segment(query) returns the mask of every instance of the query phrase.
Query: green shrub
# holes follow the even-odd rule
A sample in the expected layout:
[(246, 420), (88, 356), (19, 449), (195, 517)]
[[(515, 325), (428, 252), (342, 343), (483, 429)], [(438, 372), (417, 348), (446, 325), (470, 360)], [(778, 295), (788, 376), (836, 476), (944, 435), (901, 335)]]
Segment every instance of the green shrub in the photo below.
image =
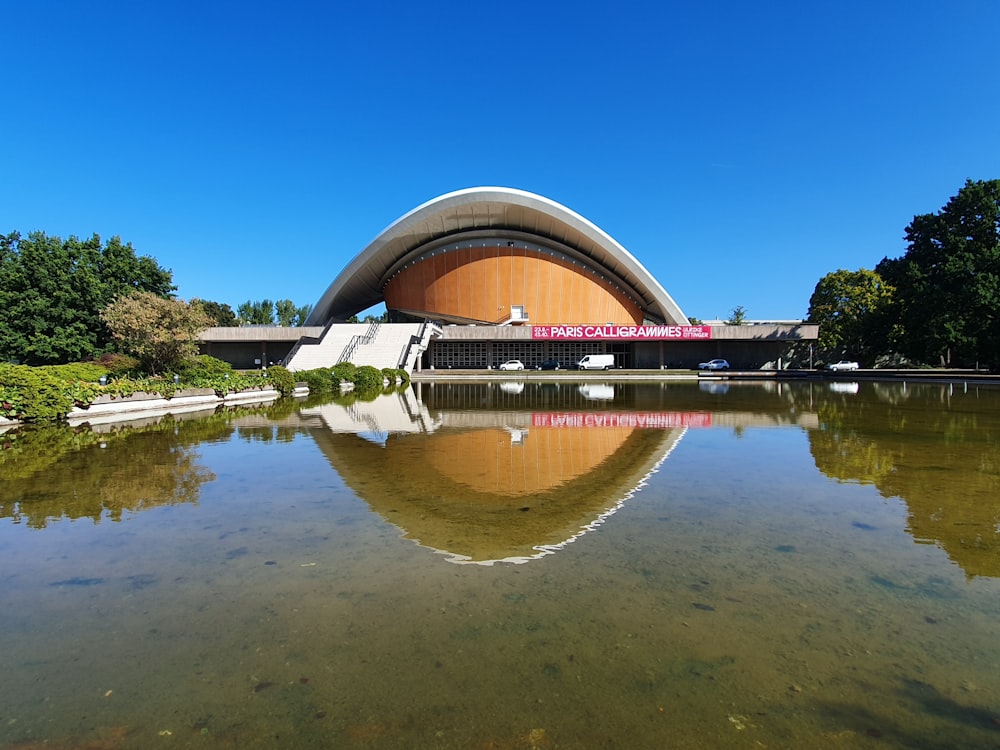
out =
[(107, 368), (100, 363), (92, 362), (90, 363), (76, 363), (60, 365), (49, 365), (36, 368), (38, 372), (44, 372), (63, 382), (70, 382), (79, 381), (97, 383), (100, 377), (108, 374)]
[(357, 368), (354, 374), (353, 381), (355, 388), (361, 391), (381, 390), (383, 388), (384, 378), (382, 371), (372, 366), (364, 365)]
[(294, 391), (296, 379), (286, 368), (280, 365), (274, 365), (267, 369), (267, 379), (276, 390), (283, 396), (290, 396)]
[(408, 384), (411, 380), (410, 374), (407, 370), (403, 369), (398, 369), (395, 371), (402, 385)]
[(355, 371), (357, 369), (355, 365), (349, 362), (342, 362), (333, 366), (331, 370), (334, 381), (338, 384), (343, 381), (350, 382), (354, 382)]
[(206, 355), (197, 355), (185, 359), (177, 366), (176, 371), (184, 381), (193, 381), (197, 379), (212, 378), (232, 373), (233, 368), (230, 364), (222, 360)]
[(386, 381), (389, 387), (395, 387), (399, 371), (394, 368), (383, 368), (381, 371), (384, 381)]
[(97, 383), (81, 381), (75, 381), (70, 383), (64, 383), (62, 386), (62, 391), (69, 399), (71, 403), (81, 407), (89, 405), (100, 395), (105, 392), (105, 388)]
[(126, 354), (118, 353), (108, 353), (100, 355), (98, 362), (106, 368), (109, 373), (116, 374), (136, 373), (140, 365), (139, 360)]
[(63, 383), (43, 368), (33, 368), (21, 365), (0, 364), (0, 413), (7, 417), (28, 421), (58, 420), (64, 418), (72, 408), (73, 402), (65, 392)]
[(322, 393), (329, 393), (339, 386), (339, 382), (335, 382), (331, 371), (326, 369), (312, 369), (314, 370), (299, 371), (295, 373), (297, 380), (306, 383), (309, 388), (311, 394)]

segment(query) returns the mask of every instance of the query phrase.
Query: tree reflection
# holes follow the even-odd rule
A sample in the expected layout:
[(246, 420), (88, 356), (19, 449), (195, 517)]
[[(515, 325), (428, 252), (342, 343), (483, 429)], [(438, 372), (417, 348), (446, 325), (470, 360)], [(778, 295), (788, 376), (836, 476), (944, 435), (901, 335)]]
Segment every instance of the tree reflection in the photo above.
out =
[(61, 425), (24, 429), (2, 436), (0, 455), (0, 518), (8, 518), (33, 528), (44, 528), (53, 519), (121, 520), (124, 514), (164, 505), (197, 502), (202, 484), (216, 477), (199, 463), (198, 445), (203, 441), (225, 438), (232, 434), (231, 413), (226, 412), (197, 420), (179, 421), (169, 418), (143, 426), (120, 426), (106, 432), (96, 432), (86, 426), (76, 427)]
[(1000, 577), (1000, 405), (994, 392), (980, 394), (963, 386), (928, 384), (875, 385), (872, 399), (816, 391), (814, 405), (819, 416), (819, 428), (809, 431), (811, 451), (819, 471), (836, 480), (872, 483), (884, 497), (901, 497), (907, 504), (909, 512), (908, 530), (918, 541), (935, 542), (970, 576), (982, 575)]

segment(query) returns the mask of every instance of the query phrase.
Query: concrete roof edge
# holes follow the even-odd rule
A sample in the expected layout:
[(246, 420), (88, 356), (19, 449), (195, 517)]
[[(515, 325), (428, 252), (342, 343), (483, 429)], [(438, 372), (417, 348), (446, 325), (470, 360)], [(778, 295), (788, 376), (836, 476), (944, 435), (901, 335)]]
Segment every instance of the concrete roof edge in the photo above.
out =
[(668, 322), (687, 323), (687, 318), (673, 299), (659, 283), (634, 256), (612, 237), (586, 218), (557, 202), (543, 196), (516, 188), (485, 186), (462, 189), (447, 193), (425, 202), (398, 218), (379, 233), (359, 254), (354, 257), (333, 281), (315, 305), (307, 321), (306, 325), (324, 325), (330, 317), (330, 309), (337, 297), (350, 287), (364, 270), (376, 263), (384, 249), (391, 242), (430, 217), (458, 206), (490, 202), (507, 203), (539, 211), (575, 230), (606, 250), (624, 266), (648, 292)]

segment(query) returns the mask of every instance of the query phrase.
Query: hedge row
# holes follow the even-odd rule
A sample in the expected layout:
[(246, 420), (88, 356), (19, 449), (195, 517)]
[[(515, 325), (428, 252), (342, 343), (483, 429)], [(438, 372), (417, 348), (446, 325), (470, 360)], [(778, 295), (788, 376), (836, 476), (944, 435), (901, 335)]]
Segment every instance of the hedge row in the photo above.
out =
[(368, 366), (357, 367), (350, 363), (341, 363), (334, 367), (293, 373), (281, 366), (272, 366), (265, 372), (237, 372), (227, 363), (207, 355), (200, 355), (185, 362), (174, 377), (160, 378), (133, 377), (134, 363), (127, 358), (106, 364), (102, 362), (40, 367), (33, 367), (0, 363), (0, 416), (23, 421), (45, 421), (63, 419), (74, 406), (88, 406), (100, 395), (124, 398), (138, 392), (156, 393), (170, 399), (180, 388), (211, 388), (220, 396), (253, 388), (272, 387), (285, 397), (292, 395), (297, 381), (305, 382), (312, 393), (338, 392), (343, 381), (352, 383), (356, 390), (364, 392), (381, 391), (387, 381), (393, 388), (397, 381), (409, 383), (409, 375), (406, 371), (388, 368), (381, 370)]

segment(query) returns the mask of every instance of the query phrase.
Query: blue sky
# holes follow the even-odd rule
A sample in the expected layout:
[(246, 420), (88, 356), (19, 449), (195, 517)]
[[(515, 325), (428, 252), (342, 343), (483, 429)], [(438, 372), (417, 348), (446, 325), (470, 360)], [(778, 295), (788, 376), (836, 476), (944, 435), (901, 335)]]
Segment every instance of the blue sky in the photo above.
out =
[(4, 47), (0, 81), (7, 111), (0, 122), (0, 232), (119, 236), (172, 271), (179, 295), (228, 302), (289, 298), (299, 305), (313, 303), (352, 257), (399, 216), (442, 193), (482, 184), (537, 192), (581, 214), (613, 236), (647, 267), (690, 317), (725, 317), (739, 304), (751, 319), (802, 318), (816, 282), (829, 271), (867, 267), (905, 252), (904, 229), (915, 214), (935, 212), (969, 179), (1000, 179), (1000, 91), (996, 47), (1000, 32), (1000, 1), (846, 0), (835, 2), (513, 2), (507, 3), (135, 2), (0, 0)]

